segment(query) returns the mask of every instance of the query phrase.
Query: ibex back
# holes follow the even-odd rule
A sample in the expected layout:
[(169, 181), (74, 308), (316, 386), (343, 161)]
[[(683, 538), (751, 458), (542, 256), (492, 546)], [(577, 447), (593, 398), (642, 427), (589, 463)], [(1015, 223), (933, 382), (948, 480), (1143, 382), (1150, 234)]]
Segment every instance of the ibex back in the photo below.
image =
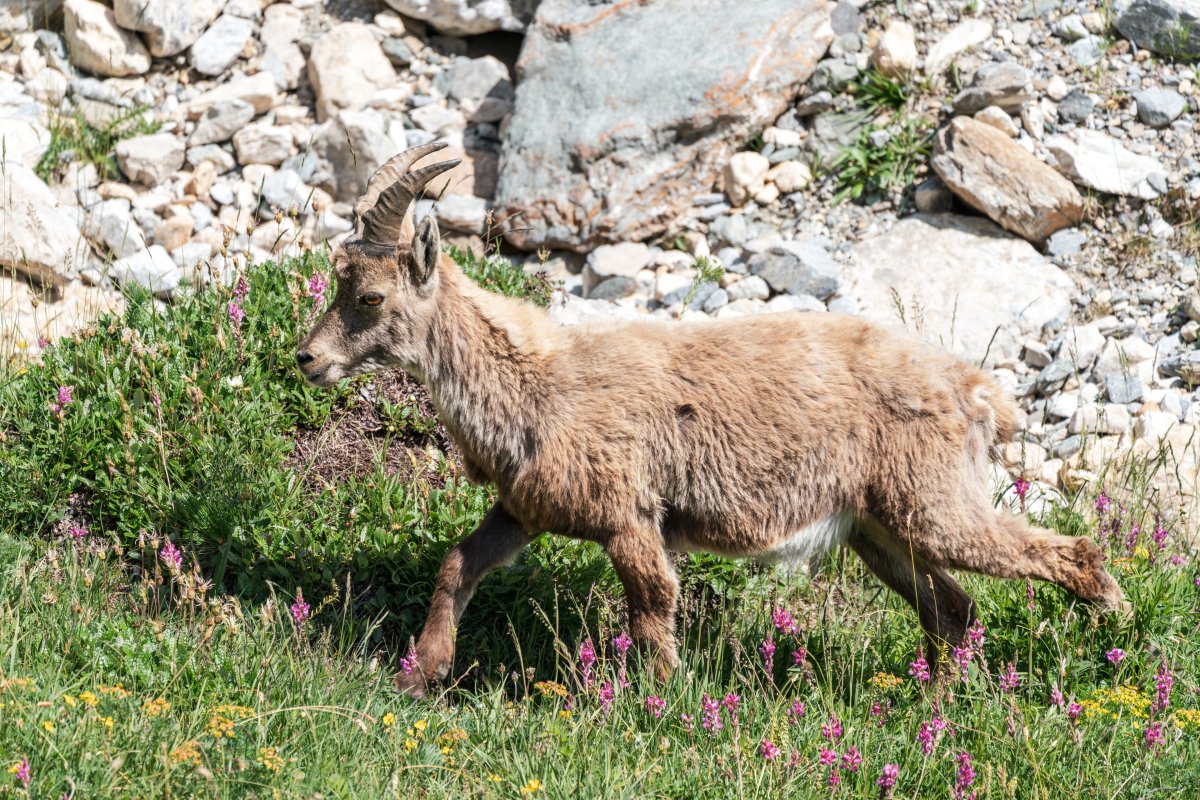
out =
[(396, 678), (400, 689), (420, 695), (452, 669), (455, 630), (478, 581), (545, 531), (597, 542), (606, 549), (626, 591), (631, 635), (650, 649), (660, 676), (677, 664), (674, 633), (677, 586), (668, 550), (703, 550), (728, 556), (813, 555), (845, 543), (881, 580), (911, 603), (931, 644), (957, 646), (973, 620), (973, 602), (945, 569), (964, 569), (999, 577), (1045, 579), (1109, 610), (1125, 602), (1091, 540), (1056, 535), (991, 507), (987, 489), (989, 451), (1014, 433), (1014, 408), (987, 375), (946, 353), (851, 317), (790, 313), (702, 323), (631, 321), (559, 327), (538, 307), (486, 292), (469, 281), (440, 250), (438, 228), (430, 215), (414, 228), (407, 207), (428, 180), (457, 162), (446, 162), (409, 173), (409, 166), (441, 146), (429, 145), (402, 152), (378, 170), (358, 208), (360, 230), (333, 254), (338, 294), (297, 352), (306, 379), (321, 386), (367, 371), (399, 366), (424, 383), (473, 480), (494, 483), (499, 499), (474, 531), (451, 549), (439, 572), (428, 621), (415, 646), (417, 669)]

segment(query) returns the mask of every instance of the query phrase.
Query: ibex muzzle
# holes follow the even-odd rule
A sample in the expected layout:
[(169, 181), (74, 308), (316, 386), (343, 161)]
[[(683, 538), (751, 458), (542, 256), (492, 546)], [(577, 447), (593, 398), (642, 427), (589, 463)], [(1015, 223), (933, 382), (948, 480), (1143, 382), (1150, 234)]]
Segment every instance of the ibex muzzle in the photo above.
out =
[(876, 575), (914, 607), (936, 665), (940, 645), (957, 646), (974, 618), (974, 604), (946, 570), (951, 567), (1007, 578), (1049, 580), (1109, 610), (1123, 606), (1122, 591), (1104, 568), (1102, 552), (1088, 539), (1059, 536), (991, 507), (987, 483), (989, 453), (1015, 431), (1015, 408), (988, 376), (949, 354), (851, 316), (787, 313), (708, 322), (620, 321), (561, 328), (540, 308), (481, 290), (439, 251), (437, 226), (430, 217), (414, 228), (405, 215), (415, 193), (452, 161), (407, 174), (412, 164), (436, 145), (403, 152), (378, 171), (358, 208), (361, 232), (334, 253), (338, 295), (297, 353), (305, 378), (322, 386), (356, 373), (398, 365), (424, 382), (472, 480), (494, 483), (498, 499), (476, 530), (451, 549), (439, 571), (428, 620), (396, 683), (404, 691), (420, 695), (452, 670), (455, 631), (478, 581), (546, 530), (602, 544), (627, 592), (630, 634), (652, 652), (657, 673), (666, 676), (677, 662), (674, 634), (677, 587), (668, 550), (703, 550), (730, 556), (811, 556), (841, 544), (852, 548)]

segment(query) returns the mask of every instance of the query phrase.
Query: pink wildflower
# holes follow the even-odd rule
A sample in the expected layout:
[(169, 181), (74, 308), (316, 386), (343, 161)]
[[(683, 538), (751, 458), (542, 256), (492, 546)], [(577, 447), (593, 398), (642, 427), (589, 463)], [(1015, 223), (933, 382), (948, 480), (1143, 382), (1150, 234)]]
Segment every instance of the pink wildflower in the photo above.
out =
[(874, 701), (870, 710), (870, 714), (875, 720), (877, 727), (882, 727), (886, 725), (893, 701), (889, 700), (882, 701)]
[(618, 669), (617, 682), (619, 687), (623, 689), (629, 687), (630, 683), (627, 677), (627, 654), (632, 644), (632, 640), (627, 633), (623, 632), (611, 640), (618, 657)]
[(663, 698), (656, 695), (649, 695), (644, 702), (646, 711), (651, 714), (657, 719), (660, 719), (666, 707), (666, 702)]
[(877, 781), (877, 784), (881, 789), (885, 796), (891, 796), (899, 774), (899, 768), (897, 764), (889, 763), (883, 766), (880, 776)]
[(1027, 606), (1030, 611), (1035, 610), (1035, 590), (1032, 582), (1027, 579), (1026, 582), (1026, 590)]
[(925, 683), (930, 681), (931, 677), (928, 663), (922, 653), (917, 658), (914, 662), (910, 662), (909, 674), (919, 682)]
[(740, 696), (733, 693), (728, 693), (722, 701), (722, 705), (729, 710), (731, 714), (736, 714), (739, 708), (740, 702)]
[(584, 687), (590, 687), (595, 679), (592, 670), (592, 668), (596, 661), (595, 649), (592, 641), (589, 637), (580, 646), (578, 660), (581, 670)]
[(419, 666), (417, 655), (414, 649), (410, 648), (406, 656), (399, 659), (399, 665), (402, 672), (406, 675), (411, 675)]
[(237, 301), (242, 302), (248, 297), (250, 290), (249, 281), (244, 273), (239, 275), (233, 294)]
[(1066, 713), (1071, 722), (1076, 723), (1082, 711), (1082, 707), (1080, 703), (1072, 701), (1067, 707)]
[(760, 645), (758, 649), (763, 658), (765, 671), (769, 673), (773, 672), (773, 658), (776, 648), (774, 641), (768, 636)]
[(314, 300), (314, 304), (320, 305), (324, 300), (324, 293), (328, 286), (328, 282), (323, 275), (316, 273), (309, 279), (307, 287), (308, 296)]
[(1156, 695), (1151, 705), (1151, 710), (1156, 713), (1163, 711), (1169, 705), (1174, 679), (1168, 666), (1163, 660), (1155, 676)]
[(794, 700), (786, 714), (788, 721), (791, 725), (796, 725), (805, 716), (806, 708), (805, 703), (799, 700)]
[(1054, 684), (1051, 689), (1050, 694), (1050, 702), (1052, 706), (1062, 708), (1065, 704), (1065, 699), (1063, 694), (1057, 684)]
[(712, 698), (706, 692), (702, 699), (702, 719), (701, 726), (714, 735), (724, 727), (721, 717), (720, 708), (720, 703), (716, 700)]
[(236, 300), (231, 300), (228, 305), (227, 310), (228, 316), (234, 328), (239, 331), (246, 317), (245, 312)]
[(693, 733), (695, 721), (693, 716), (686, 713), (680, 713), (680, 719), (686, 733), (690, 734)]
[(834, 766), (837, 762), (838, 754), (833, 750), (822, 747), (819, 751), (819, 760), (822, 765), (827, 766)]
[(47, 336), (43, 335), (39, 335), (37, 342), (39, 348), (43, 349), (51, 345), (51, 340)]
[(181, 569), (182, 565), (182, 552), (168, 539), (161, 549), (159, 554), (162, 561), (171, 569), (176, 571)]
[(1145, 749), (1153, 751), (1157, 751), (1164, 740), (1161, 722), (1156, 721), (1147, 724), (1143, 734)]
[(73, 391), (74, 387), (69, 385), (63, 385), (58, 387), (55, 401), (52, 405), (52, 409), (55, 414), (61, 414), (66, 407), (73, 403)]
[(976, 793), (972, 791), (968, 795), (966, 790), (975, 782), (976, 774), (971, 763), (971, 756), (965, 752), (956, 757), (959, 764), (955, 788), (955, 796), (956, 800), (974, 800)]
[(87, 537), (90, 533), (89, 529), (85, 526), (71, 526), (68, 531), (69, 535), (74, 539), (78, 540)]
[[(801, 666), (805, 661), (807, 657), (807, 651), (805, 647), (800, 647), (792, 652), (793, 666)], [(1198, 578), (1198, 585), (1200, 585), (1200, 578)]]
[(599, 698), (603, 712), (606, 714), (610, 711), (615, 699), (615, 690), (611, 681), (606, 680), (601, 686), (599, 692)]
[(821, 733), (827, 740), (834, 744), (843, 736), (843, 728), (841, 723), (835, 716), (831, 716), (828, 722), (821, 725)]
[(776, 608), (772, 613), (772, 620), (776, 628), (783, 634), (794, 634), (798, 631), (796, 625), (788, 610), (781, 608)]
[(1020, 686), (1020, 678), (1015, 668), (1014, 662), (1009, 661), (1005, 670), (999, 677), (999, 685), (1002, 691), (1006, 693), (1011, 693)]
[(28, 792), (31, 780), (31, 765), (27, 758), (23, 757), (19, 763), (14, 773), (18, 781), (20, 781), (24, 789)]
[(1119, 665), (1125, 656), (1125, 652), (1119, 648), (1114, 648), (1106, 653), (1106, 658), (1115, 666)]
[(851, 745), (843, 755), (841, 761), (841, 768), (849, 772), (856, 773), (862, 762), (862, 757), (858, 748)]
[(302, 590), (298, 588), (295, 601), (290, 607), (293, 618), (296, 624), (300, 626), (311, 617), (311, 605), (305, 602), (303, 597)]
[(780, 753), (779, 748), (768, 739), (764, 738), (760, 744), (760, 754), (764, 760), (769, 761), (776, 759)]

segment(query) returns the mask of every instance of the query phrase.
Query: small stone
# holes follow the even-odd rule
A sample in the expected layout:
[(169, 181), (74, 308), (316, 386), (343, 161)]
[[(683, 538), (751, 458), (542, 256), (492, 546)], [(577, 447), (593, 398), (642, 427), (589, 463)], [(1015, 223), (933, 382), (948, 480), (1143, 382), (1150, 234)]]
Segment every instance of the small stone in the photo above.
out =
[(975, 119), (989, 125), (1006, 134), (1011, 138), (1017, 138), (1020, 132), (1009, 113), (997, 106), (988, 106), (974, 115)]
[(1123, 405), (1139, 401), (1143, 396), (1144, 388), (1140, 379), (1136, 377), (1117, 373), (1106, 376), (1104, 384), (1106, 396), (1111, 403)]
[(1179, 418), (1174, 414), (1151, 410), (1138, 415), (1134, 423), (1133, 432), (1136, 437), (1149, 439), (1155, 441), (1165, 438), (1179, 422)]
[(961, 53), (988, 40), (992, 34), (993, 28), (989, 22), (976, 18), (969, 18), (958, 23), (943, 35), (930, 49), (925, 60), (925, 73), (931, 76), (940, 75), (954, 60)]
[(463, 114), (472, 122), (498, 122), (513, 110), (514, 88), (505, 64), (491, 55), (480, 58), (456, 58), (448, 69), (441, 73), (434, 83), (449, 98), (457, 102)]
[(767, 300), (770, 296), (770, 289), (767, 283), (762, 277), (755, 275), (750, 275), (725, 288), (730, 301), (746, 299)]
[(443, 197), (435, 203), (434, 211), (438, 220), (449, 230), (480, 235), (486, 232), (488, 204), (485, 199), (471, 196), (451, 194)]
[(1100, 332), (1097, 324), (1091, 324), (1071, 326), (1064, 332), (1064, 343), (1059, 357), (1066, 356), (1076, 371), (1082, 372), (1087, 370), (1105, 345), (1105, 338)]
[(729, 303), (729, 298), (727, 290), (718, 288), (709, 295), (702, 305), (702, 310), (707, 313), (712, 314)]
[(833, 106), (833, 94), (828, 91), (820, 91), (814, 93), (807, 97), (797, 104), (794, 110), (797, 117), (802, 117), (809, 116), (827, 111)]
[(734, 206), (741, 206), (762, 189), (770, 166), (768, 159), (756, 152), (744, 151), (734, 154), (727, 165), (724, 174), (725, 190)]
[(216, 174), (222, 174), (236, 167), (236, 161), (233, 156), (220, 146), (213, 144), (188, 148), (186, 152), (186, 159), (188, 164), (195, 168), (203, 164), (211, 164)]
[(154, 243), (162, 246), (169, 252), (173, 252), (187, 244), (193, 234), (194, 224), (190, 216), (179, 215), (169, 218), (159, 225), (154, 234)]
[(179, 287), (182, 276), (182, 272), (166, 250), (158, 245), (153, 245), (130, 256), (116, 260), (111, 264), (110, 273), (120, 286), (126, 286), (136, 283), (146, 288), (159, 297), (168, 297)]
[(891, 20), (871, 53), (872, 64), (883, 74), (892, 77), (904, 77), (915, 71), (918, 57), (914, 31), (911, 25), (901, 20)]
[(109, 199), (91, 207), (84, 216), (83, 233), (96, 244), (101, 244), (117, 259), (135, 255), (145, 249), (148, 243), (145, 233), (132, 216), (130, 200), (125, 199)]
[(1186, 98), (1177, 92), (1169, 89), (1161, 88), (1150, 88), (1135, 94), (1138, 118), (1143, 123), (1153, 128), (1165, 128), (1182, 114), (1187, 105)]
[(627, 242), (613, 245), (603, 245), (595, 249), (588, 255), (583, 271), (583, 292), (585, 298), (590, 296), (589, 292), (603, 281), (615, 276), (632, 277), (650, 263), (651, 253), (647, 245), (634, 242)]
[(941, 179), (935, 176), (925, 180), (914, 188), (913, 200), (919, 212), (932, 214), (949, 212), (953, 210), (954, 202), (954, 195)]
[(1055, 258), (1064, 258), (1078, 253), (1087, 240), (1087, 235), (1077, 228), (1072, 227), (1060, 230), (1051, 235), (1047, 242), (1046, 250), (1048, 254)]
[(417, 58), (403, 38), (396, 36), (389, 36), (382, 41), (382, 50), (392, 64), (397, 67), (407, 67)]
[(614, 276), (603, 281), (591, 289), (588, 294), (588, 299), (610, 301), (629, 296), (635, 293), (637, 289), (637, 282), (633, 277), (625, 276)]
[(1073, 364), (1067, 358), (1057, 358), (1040, 371), (1035, 380), (1038, 391), (1044, 395), (1060, 390), (1067, 379), (1074, 374), (1075, 369)]
[[(1034, 340), (1028, 340), (1023, 343), (1022, 350), (1022, 358), (1025, 363), (1034, 368), (1039, 370), (1049, 365), (1053, 360), (1047, 348), (1042, 344)], [(1064, 417), (1069, 416), (1067, 413)]]
[(1116, 403), (1109, 403), (1102, 406), (1094, 405), (1081, 406), (1069, 420), (1067, 429), (1070, 434), (1095, 433), (1114, 435), (1122, 434), (1128, 432), (1130, 428), (1130, 415), (1128, 409), (1124, 405)]
[(154, 187), (167, 180), (183, 166), (185, 148), (183, 142), (171, 133), (159, 133), (126, 139), (117, 144), (115, 149), (117, 161), (121, 171), (132, 181)]
[(1070, 46), (1069, 50), (1077, 65), (1082, 68), (1092, 67), (1103, 59), (1105, 43), (1101, 37), (1090, 35), (1081, 39)]
[(775, 291), (798, 295), (806, 294), (824, 300), (832, 296), (841, 285), (842, 280), (837, 264), (824, 248), (809, 242), (788, 241), (775, 245), (751, 258), (748, 266), (751, 273), (764, 279)]
[(975, 72), (970, 85), (954, 98), (954, 109), (956, 114), (971, 116), (989, 106), (998, 106), (1005, 111), (1014, 113), (1033, 96), (1032, 82), (1029, 71), (1016, 62), (989, 62)]
[(809, 87), (815, 91), (840, 92), (857, 79), (859, 72), (856, 62), (851, 58), (827, 58), (818, 64), (809, 81)]
[(254, 31), (254, 24), (249, 20), (229, 14), (222, 14), (195, 42), (191, 48), (190, 60), (194, 69), (204, 75), (215, 76), (222, 74), (238, 59)]
[(1052, 100), (1057, 101), (1061, 100), (1068, 94), (1070, 90), (1064, 79), (1058, 75), (1053, 75), (1047, 82), (1045, 88), (1046, 95)]
[(233, 99), (218, 102), (209, 107), (199, 121), (188, 140), (189, 146), (194, 146), (227, 141), (237, 132), (250, 123), (256, 115), (254, 107), (245, 101)]
[(827, 308), (830, 313), (849, 315), (855, 315), (859, 313), (860, 309), (859, 303), (854, 297), (848, 296), (841, 296), (833, 299), (828, 302)]
[(803, 190), (811, 183), (813, 177), (810, 168), (802, 162), (796, 161), (785, 161), (771, 168), (766, 177), (774, 183), (780, 191), (786, 194)]
[(788, 148), (799, 147), (803, 142), (803, 133), (799, 130), (784, 129), (774, 126), (770, 126), (763, 131), (762, 138), (765, 143), (774, 145), (778, 148)]
[(293, 139), (290, 129), (266, 124), (256, 124), (244, 127), (233, 136), (233, 142), (238, 161), (243, 164), (259, 164), (280, 165), (291, 153)]
[(1078, 14), (1070, 14), (1057, 21), (1053, 26), (1053, 30), (1056, 36), (1068, 42), (1074, 42), (1088, 35), (1089, 31), (1085, 25), (1082, 16)]
[(1156, 158), (1133, 154), (1116, 140), (1102, 132), (1077, 128), (1066, 134), (1047, 138), (1046, 147), (1056, 158), (1058, 171), (1076, 183), (1106, 193), (1133, 196), (1143, 199), (1154, 199), (1162, 193), (1151, 179), (1158, 175), (1165, 181), (1165, 170)]
[(1092, 113), (1094, 106), (1094, 102), (1088, 94), (1080, 90), (1073, 90), (1059, 102), (1057, 110), (1060, 120), (1069, 124), (1076, 124), (1083, 123)]
[(226, 183), (215, 183), (210, 189), (209, 193), (212, 200), (220, 205), (232, 205), (235, 198), (233, 191)]

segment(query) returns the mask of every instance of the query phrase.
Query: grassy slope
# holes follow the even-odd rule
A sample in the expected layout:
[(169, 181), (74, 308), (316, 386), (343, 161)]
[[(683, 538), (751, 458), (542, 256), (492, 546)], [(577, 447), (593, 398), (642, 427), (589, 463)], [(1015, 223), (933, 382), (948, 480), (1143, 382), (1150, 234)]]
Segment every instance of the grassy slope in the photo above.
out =
[[(1023, 586), (970, 577), (988, 633), (985, 666), (936, 708), (906, 672), (918, 641), (913, 616), (846, 557), (813, 581), (691, 556), (685, 563), (684, 666), (668, 687), (651, 688), (634, 662), (610, 709), (581, 675), (575, 657), (583, 638), (598, 642), (601, 680), (615, 680), (619, 596), (596, 548), (546, 538), (511, 568), (488, 579), (464, 621), (458, 663), (462, 683), (435, 704), (395, 697), (388, 675), (421, 621), (437, 562), (487, 506), (489, 491), (461, 483), (452, 460), (412, 445), (426, 425), (414, 408), (373, 398), (362, 380), (332, 392), (304, 388), (291, 369), (294, 342), (312, 314), (305, 282), (322, 258), (254, 270), (240, 333), (226, 317), (230, 291), (199, 294), (161, 312), (145, 298), (131, 298), (129, 316), (52, 347), (41, 364), (7, 371), (0, 385), (0, 766), (31, 762), (33, 797), (184, 796), (245, 797), (518, 796), (524, 787), (539, 795), (637, 797), (815, 796), (828, 794), (829, 770), (818, 763), (822, 723), (836, 713), (847, 731), (835, 750), (860, 749), (863, 766), (840, 772), (842, 795), (872, 797), (884, 762), (900, 765), (896, 797), (952, 796), (960, 752), (972, 754), (982, 797), (1134, 797), (1200, 785), (1200, 714), (1179, 711), (1199, 708), (1196, 569), (1170, 563), (1174, 539), (1160, 553), (1145, 531), (1131, 549), (1115, 538), (1113, 555), (1137, 613), (1131, 626), (1097, 618), (1052, 587), (1038, 587), (1030, 609)], [(375, 447), (409, 447), (412, 472), (371, 471), (325, 487), (291, 459), (296, 432), (323, 428), (344, 407), (365, 401), (393, 423)], [(1160, 748), (1144, 747), (1146, 703), (1162, 660), (1173, 666), (1175, 683)], [(741, 695), (736, 726), (726, 709), (716, 736), (700, 727), (702, 696)], [(499, 264), (472, 264), (490, 288), (521, 293), (530, 287)], [(1067, 695), (1090, 701), (1076, 726), (1047, 700), (1056, 678)], [(953, 726), (927, 758), (916, 743), (920, 726), (939, 714)], [(768, 611), (787, 605), (801, 621), (797, 635), (773, 631)], [(184, 569), (174, 575), (158, 556), (166, 536), (184, 550)], [(774, 674), (766, 674), (756, 648), (768, 634), (777, 641)], [(1062, 513), (1055, 524), (1073, 533), (1094, 531), (1079, 513)], [(1014, 693), (1002, 692), (996, 678), (1011, 659), (1021, 680)], [(314, 615), (299, 627), (288, 611), (301, 589)], [(74, 401), (58, 416), (49, 408), (60, 385), (74, 386)], [(667, 699), (661, 720), (646, 712), (642, 701), (653, 691)], [(0, 772), (0, 796), (25, 794), (17, 777)], [(1103, 656), (1115, 646), (1129, 653), (1116, 670)], [(782, 750), (771, 762), (760, 757), (764, 737)], [(870, 712), (875, 701), (892, 706), (883, 726)], [(558, 681), (573, 697), (568, 702), (539, 681)], [(810, 652), (802, 668), (789, 668), (798, 645)], [(799, 700), (806, 714), (794, 725), (785, 712)], [(901, 678), (897, 687), (870, 677), (881, 671)], [(78, 541), (68, 531), (81, 525), (91, 533)], [(690, 733), (680, 713), (697, 718)]]

